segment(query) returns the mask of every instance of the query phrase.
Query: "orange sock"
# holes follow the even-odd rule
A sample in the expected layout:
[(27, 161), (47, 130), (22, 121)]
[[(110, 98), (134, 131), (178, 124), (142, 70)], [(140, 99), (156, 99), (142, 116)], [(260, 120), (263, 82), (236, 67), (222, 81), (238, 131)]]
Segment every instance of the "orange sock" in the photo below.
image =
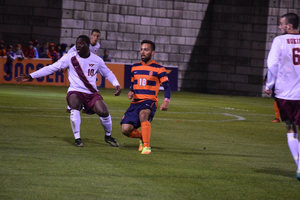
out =
[(274, 107), (275, 115), (277, 119), (280, 119), (280, 113), (276, 100), (274, 103)]
[(144, 145), (144, 147), (150, 147), (150, 138), (151, 130), (151, 126), (149, 121), (146, 121), (141, 123), (142, 134), (142, 138)]
[(141, 132), (137, 129), (135, 129), (127, 136), (133, 138), (138, 138), (142, 139), (142, 132)]

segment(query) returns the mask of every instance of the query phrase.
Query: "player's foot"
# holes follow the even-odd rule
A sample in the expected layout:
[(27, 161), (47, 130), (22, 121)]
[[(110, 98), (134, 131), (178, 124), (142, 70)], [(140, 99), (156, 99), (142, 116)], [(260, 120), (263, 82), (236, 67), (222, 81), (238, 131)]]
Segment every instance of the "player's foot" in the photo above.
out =
[(272, 121), (271, 122), (275, 123), (280, 122), (280, 119), (276, 118)]
[(143, 149), (143, 141), (141, 139), (139, 142), (139, 146), (138, 151), (142, 151)]
[(86, 110), (84, 109), (82, 109), (82, 113), (86, 113)]
[(142, 154), (150, 154), (151, 152), (151, 147), (144, 147), (141, 153)]
[(70, 113), (71, 111), (71, 109), (67, 109), (66, 112), (66, 113)]
[(84, 147), (84, 145), (81, 139), (82, 138), (77, 138), (79, 139), (75, 139), (75, 141), (74, 145), (78, 147)]
[(105, 138), (105, 142), (108, 143), (113, 147), (119, 147), (119, 144), (117, 143), (113, 137), (109, 136), (106, 135)]
[(296, 177), (300, 182), (300, 172), (299, 169), (296, 173)]

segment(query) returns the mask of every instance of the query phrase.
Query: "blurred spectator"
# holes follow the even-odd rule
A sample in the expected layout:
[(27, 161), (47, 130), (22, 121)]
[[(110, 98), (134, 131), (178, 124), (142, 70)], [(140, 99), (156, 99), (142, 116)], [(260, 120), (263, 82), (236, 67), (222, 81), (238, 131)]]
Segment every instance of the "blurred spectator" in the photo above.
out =
[(21, 46), (22, 45), (18, 44), (14, 47), (16, 48), (15, 57), (19, 60), (23, 60), (25, 56), (24, 55), (22, 49), (21, 51)]
[(24, 53), (25, 57), (30, 58), (34, 58), (35, 56), (35, 52), (33, 48), (33, 43), (30, 41), (29, 41), (27, 46), (24, 51)]
[(66, 47), (67, 49), (68, 45), (64, 43), (62, 43), (61, 46), (61, 50), (60, 51), (61, 57), (66, 54), (67, 54)]
[(45, 49), (44, 50), (44, 54), (42, 54), (40, 58), (50, 58), (48, 57), (49, 49), (47, 48)]
[(51, 44), (50, 42), (49, 47), (48, 57), (52, 59), (54, 63), (55, 62), (61, 57), (59, 57), (57, 52), (55, 50), (55, 46), (52, 42)]
[(60, 52), (61, 50), (61, 46), (62, 45), (58, 44), (56, 45), (56, 49), (55, 49), (59, 57), (60, 59), (61, 57), (62, 56)]
[(44, 41), (42, 46), (38, 49), (39, 57), (40, 58), (48, 58), (48, 51), (47, 49), (47, 52), (45, 52), (47, 48), (48, 49), (48, 43), (47, 41)]
[(12, 45), (8, 45), (6, 50), (7, 60), (5, 64), (5, 68), (6, 76), (9, 76), (11, 74), (12, 70), (12, 64), (14, 60), (15, 59), (14, 54), (12, 50), (13, 49)]
[(6, 55), (6, 51), (4, 45), (5, 44), (3, 40), (0, 40), (0, 56), (2, 56), (2, 57)]
[(33, 48), (35, 52), (34, 56), (35, 58), (39, 58), (38, 47), (39, 49), (39, 44), (38, 40), (34, 39), (33, 41), (32, 39), (33, 44)]
[(111, 58), (109, 57), (109, 53), (107, 49), (104, 49), (104, 55), (101, 56), (102, 59), (106, 62), (111, 62)]

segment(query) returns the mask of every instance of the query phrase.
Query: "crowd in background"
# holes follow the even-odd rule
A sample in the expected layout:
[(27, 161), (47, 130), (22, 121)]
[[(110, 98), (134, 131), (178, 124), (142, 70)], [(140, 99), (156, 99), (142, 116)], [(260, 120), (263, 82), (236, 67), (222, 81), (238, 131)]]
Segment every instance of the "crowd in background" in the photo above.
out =
[(34, 39), (30, 41), (29, 41), (24, 49), (24, 51), (22, 50), (22, 46), (20, 44), (16, 44), (14, 49), (12, 45), (8, 44), (7, 44), (5, 49), (5, 42), (2, 40), (0, 40), (0, 57), (7, 56), (7, 61), (5, 64), (5, 69), (6, 75), (7, 75), (11, 74), (12, 66), (12, 64), (15, 59), (22, 60), (25, 58), (50, 58), (55, 62), (59, 59), (65, 54), (67, 53), (67, 49), (68, 45), (64, 43), (60, 44), (49, 43), (46, 41), (44, 42), (40, 45), (38, 40)]
[[(13, 62), (16, 58), (18, 60), (22, 60), (25, 58), (51, 58), (53, 62), (55, 62), (61, 58), (61, 57), (67, 53), (67, 49), (68, 45), (64, 43), (60, 44), (49, 43), (45, 41), (40, 45), (38, 40), (34, 39), (30, 41), (29, 41), (23, 51), (22, 48), (21, 44), (16, 44), (15, 47), (9, 44), (5, 46), (5, 42), (2, 40), (0, 40), (0, 57), (6, 56), (7, 60), (4, 67), (5, 67), (5, 71), (7, 76), (11, 75), (12, 70), (12, 66)], [(100, 57), (106, 62), (111, 62), (111, 58), (109, 57), (109, 53), (107, 49), (104, 49), (104, 54)], [(71, 44), (69, 48), (70, 50), (74, 45), (75, 44)]]
[(66, 49), (68, 45), (64, 43), (60, 44), (49, 43), (46, 41), (44, 42), (40, 45), (38, 40), (34, 39), (34, 40), (29, 41), (24, 49), (24, 51), (22, 51), (22, 47), (20, 44), (16, 44), (14, 48), (11, 44), (6, 45), (5, 49), (5, 44), (3, 40), (0, 40), (0, 56), (4, 56), (13, 55), (20, 60), (20, 59), (29, 58), (50, 58), (54, 60), (52, 61), (56, 61), (61, 57), (67, 52)]

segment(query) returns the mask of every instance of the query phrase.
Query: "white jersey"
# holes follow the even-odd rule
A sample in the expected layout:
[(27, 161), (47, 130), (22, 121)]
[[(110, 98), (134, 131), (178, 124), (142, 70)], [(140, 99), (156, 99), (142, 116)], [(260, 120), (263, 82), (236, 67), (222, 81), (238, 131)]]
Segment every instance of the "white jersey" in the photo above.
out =
[[(100, 50), (100, 45), (97, 41), (96, 45), (94, 45), (94, 46), (90, 44), (89, 46), (90, 52), (91, 52), (97, 55), (99, 48)], [(75, 45), (70, 49), (69, 49), (67, 53), (76, 52), (77, 50), (76, 49), (76, 45)]]
[(30, 74), (32, 78), (37, 78), (49, 75), (56, 71), (69, 67), (68, 72), (68, 76), (70, 84), (68, 91), (76, 91), (84, 93), (91, 94), (98, 91), (97, 88), (96, 81), (97, 77), (97, 73), (103, 76), (114, 86), (120, 85), (117, 79), (110, 69), (106, 66), (104, 62), (100, 57), (96, 55), (91, 53), (88, 58), (83, 58), (79, 56), (77, 52), (72, 52), (65, 55), (60, 59), (52, 65), (46, 66), (37, 71)]
[(291, 100), (300, 100), (300, 34), (285, 34), (274, 38), (267, 60), (268, 70), (266, 89), (270, 90), (275, 83), (275, 97), (282, 99)]

